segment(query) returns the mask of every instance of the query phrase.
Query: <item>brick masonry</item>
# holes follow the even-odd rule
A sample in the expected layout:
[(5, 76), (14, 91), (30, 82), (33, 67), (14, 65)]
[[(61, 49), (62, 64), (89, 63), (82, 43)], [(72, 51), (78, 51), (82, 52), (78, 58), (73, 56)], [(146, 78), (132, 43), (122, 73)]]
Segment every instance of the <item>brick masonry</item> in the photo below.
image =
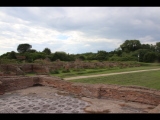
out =
[(131, 87), (115, 85), (97, 84), (92, 84), (94, 85), (89, 84), (79, 83), (73, 83), (66, 81), (63, 80), (57, 77), (53, 77), (45, 75), (39, 75), (37, 76), (28, 77), (26, 76), (10, 76), (6, 77), (2, 76), (0, 78), (0, 94), (4, 94), (4, 92), (21, 89), (33, 86), (36, 84), (40, 84), (45, 86), (49, 86), (57, 88), (57, 89), (66, 91), (72, 94), (76, 94), (77, 95), (86, 97), (95, 98), (113, 99), (129, 101), (142, 103), (154, 105), (159, 105), (160, 103), (160, 91), (146, 88), (142, 87), (131, 86)]
[(0, 80), (0, 95), (4, 94), (4, 88), (2, 82)]

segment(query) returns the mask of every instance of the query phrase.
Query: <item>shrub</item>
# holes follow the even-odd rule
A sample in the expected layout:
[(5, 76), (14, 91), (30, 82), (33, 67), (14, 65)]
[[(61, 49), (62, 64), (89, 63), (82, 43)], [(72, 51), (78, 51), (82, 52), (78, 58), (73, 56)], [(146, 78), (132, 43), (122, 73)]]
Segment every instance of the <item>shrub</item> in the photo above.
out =
[(67, 73), (71, 71), (68, 69), (66, 70), (62, 70), (63, 73)]
[(61, 73), (57, 70), (53, 70), (55, 71), (52, 71), (49, 73), (53, 74), (57, 74)]

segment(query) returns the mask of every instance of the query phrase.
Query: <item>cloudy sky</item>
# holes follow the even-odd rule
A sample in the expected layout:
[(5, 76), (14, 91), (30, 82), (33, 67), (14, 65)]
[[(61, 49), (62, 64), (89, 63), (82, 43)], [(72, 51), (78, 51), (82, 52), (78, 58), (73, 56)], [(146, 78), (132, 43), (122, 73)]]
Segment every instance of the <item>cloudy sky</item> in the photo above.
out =
[(143, 43), (156, 44), (156, 42), (160, 42), (160, 7), (0, 7), (0, 55), (1, 55), (7, 52), (13, 51), (17, 52), (17, 47), (19, 44), (26, 43), (32, 45), (32, 49), (36, 49), (38, 51), (43, 51), (46, 47), (51, 49), (52, 52), (61, 51), (72, 54), (91, 52), (96, 52), (99, 50), (104, 50), (108, 52), (112, 51), (119, 47), (125, 40), (135, 39), (139, 40)]

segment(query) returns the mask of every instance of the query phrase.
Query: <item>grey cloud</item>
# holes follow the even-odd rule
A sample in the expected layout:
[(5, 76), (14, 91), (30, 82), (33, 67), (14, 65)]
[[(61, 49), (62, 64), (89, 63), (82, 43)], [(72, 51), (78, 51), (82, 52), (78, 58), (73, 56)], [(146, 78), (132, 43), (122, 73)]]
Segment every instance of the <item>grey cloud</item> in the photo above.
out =
[[(121, 43), (127, 39), (141, 39), (146, 42), (145, 39), (150, 42), (152, 41), (156, 42), (160, 40), (160, 17), (159, 15), (160, 11), (160, 7), (0, 7), (0, 13), (4, 13), (7, 17), (0, 18), (0, 22), (4, 22), (9, 25), (3, 24), (0, 28), (0, 36), (11, 38), (13, 37), (12, 35), (2, 34), (2, 32), (12, 32), (16, 34), (20, 39), (27, 40), (23, 38), (26, 37), (27, 33), (31, 32), (30, 27), (40, 26), (42, 28), (47, 28), (58, 31), (62, 33), (73, 31), (78, 31), (82, 32), (85, 38), (96, 39), (100, 38), (113, 39), (119, 39), (118, 43)], [(88, 49), (93, 51), (97, 51), (97, 49), (103, 49), (107, 51), (114, 50), (114, 47), (118, 47), (114, 44), (108, 43), (105, 46), (105, 42), (100, 42), (96, 44), (92, 43), (86, 43), (82, 44), (83, 51), (81, 48), (74, 49), (72, 50), (76, 52), (87, 51)], [(14, 24), (23, 24), (24, 26), (20, 30), (16, 30), (12, 25)], [(45, 44), (51, 47), (54, 46), (51, 50), (58, 49), (56, 46), (47, 44)], [(92, 46), (84, 47), (85, 44), (89, 44)], [(117, 43), (118, 42), (113, 40), (113, 43)], [(70, 49), (66, 48), (66, 50), (73, 51)], [(145, 36), (149, 36), (153, 39), (151, 39)]]

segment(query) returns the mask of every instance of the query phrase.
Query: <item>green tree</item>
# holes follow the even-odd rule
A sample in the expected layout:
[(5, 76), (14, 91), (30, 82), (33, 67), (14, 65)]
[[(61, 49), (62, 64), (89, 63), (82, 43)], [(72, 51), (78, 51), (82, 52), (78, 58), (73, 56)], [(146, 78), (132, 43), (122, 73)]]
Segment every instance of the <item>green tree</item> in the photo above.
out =
[(157, 60), (156, 58), (157, 62), (160, 62), (160, 53), (156, 53), (156, 56)]
[(156, 45), (156, 51), (160, 53), (160, 42), (157, 42)]
[(105, 51), (101, 50), (97, 52), (96, 59), (100, 61), (107, 60), (108, 53)]
[(139, 56), (139, 62), (144, 62), (144, 55), (149, 52), (151, 52), (151, 50), (149, 49), (139, 49), (133, 53), (133, 56), (137, 57), (138, 60), (138, 54)]
[(150, 49), (152, 47), (148, 44), (142, 44), (141, 47), (141, 49)]
[(51, 50), (49, 48), (45, 48), (42, 52), (46, 53), (47, 55), (51, 54)]
[(122, 55), (122, 51), (120, 47), (118, 47), (118, 48), (114, 50), (114, 54), (118, 54), (116, 55), (121, 56)]
[(28, 50), (29, 53), (33, 53), (38, 52), (34, 49), (32, 49)]
[(82, 60), (85, 60), (85, 57), (82, 55), (81, 54), (78, 58)]
[(149, 52), (145, 54), (143, 59), (145, 63), (146, 62), (153, 62), (157, 59), (156, 58), (155, 52)]
[(23, 44), (19, 44), (17, 48), (17, 51), (20, 53), (24, 53), (30, 50), (32, 47), (30, 44), (25, 43)]
[(127, 52), (129, 52), (137, 50), (141, 48), (141, 44), (139, 40), (127, 40), (122, 44), (120, 46), (122, 50), (122, 51)]
[(96, 60), (96, 54), (98, 53), (87, 52), (89, 53), (83, 53), (83, 56), (85, 56), (86, 60)]
[(9, 59), (16, 59), (16, 53), (13, 51), (11, 51), (9, 55)]
[(65, 52), (61, 51), (63, 52), (55, 52), (52, 57), (51, 60), (54, 61), (58, 59), (62, 61), (68, 61), (68, 56)]
[(27, 52), (23, 54), (26, 56), (26, 61), (31, 62), (32, 62), (37, 59), (44, 59), (46, 56), (46, 54), (42, 52), (37, 52), (33, 53)]

